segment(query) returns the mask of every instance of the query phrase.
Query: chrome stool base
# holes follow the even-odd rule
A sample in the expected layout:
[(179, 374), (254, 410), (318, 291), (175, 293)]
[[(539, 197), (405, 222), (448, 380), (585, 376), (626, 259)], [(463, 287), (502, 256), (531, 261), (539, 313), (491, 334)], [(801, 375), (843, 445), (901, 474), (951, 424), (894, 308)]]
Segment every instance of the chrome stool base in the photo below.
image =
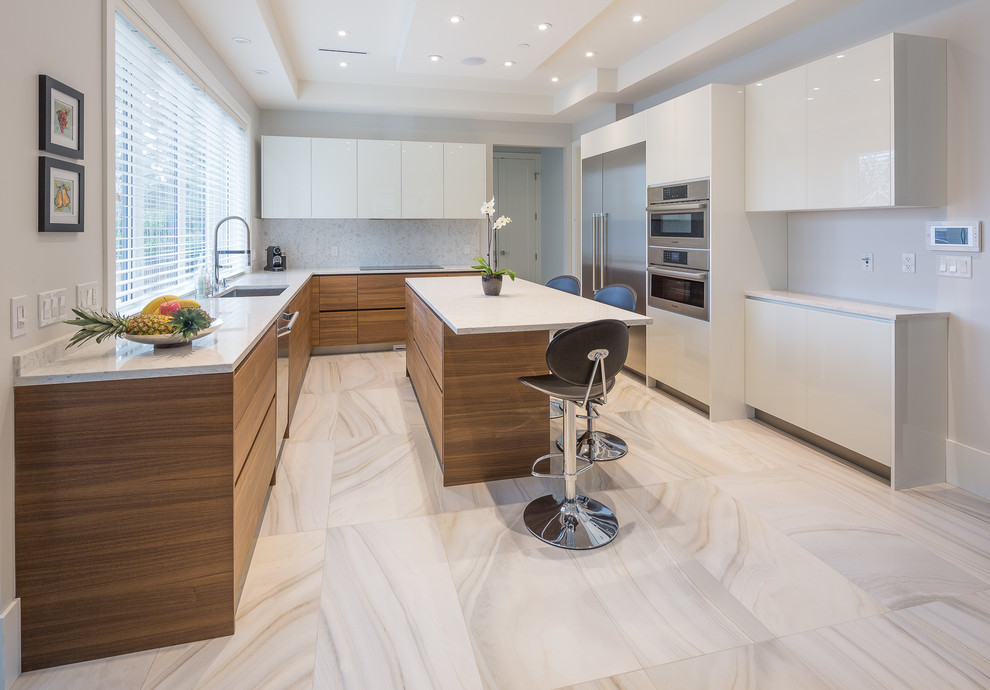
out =
[(563, 403), (560, 399), (552, 398), (550, 400), (550, 414), (549, 412), (550, 419), (555, 419), (563, 417), (564, 413), (563, 407)]
[[(585, 430), (576, 431), (577, 457), (594, 462), (603, 462), (616, 460), (626, 455), (628, 451), (628, 446), (624, 440), (619, 437), (609, 433), (600, 431), (589, 432)], [(556, 444), (559, 449), (564, 450), (564, 437), (562, 433), (558, 438)]]
[(558, 499), (551, 495), (545, 495), (529, 503), (524, 512), (524, 522), (531, 533), (543, 542), (558, 547), (577, 550), (593, 549), (610, 543), (618, 533), (618, 521), (610, 508), (591, 498), (579, 495), (572, 499)]

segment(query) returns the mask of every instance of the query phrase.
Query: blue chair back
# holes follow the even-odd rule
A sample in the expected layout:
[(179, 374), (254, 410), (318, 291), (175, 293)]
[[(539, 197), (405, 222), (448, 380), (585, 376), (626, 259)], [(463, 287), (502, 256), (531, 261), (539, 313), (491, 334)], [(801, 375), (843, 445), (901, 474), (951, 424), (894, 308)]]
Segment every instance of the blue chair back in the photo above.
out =
[(624, 309), (630, 311), (635, 311), (636, 307), (637, 299), (635, 291), (629, 286), (624, 284), (617, 283), (605, 286), (596, 293), (593, 298), (595, 301), (602, 302), (611, 306)]
[(555, 289), (570, 293), (576, 295), (580, 295), (581, 290), (580, 285), (580, 281), (574, 275), (562, 275), (553, 278), (546, 282), (546, 286)]

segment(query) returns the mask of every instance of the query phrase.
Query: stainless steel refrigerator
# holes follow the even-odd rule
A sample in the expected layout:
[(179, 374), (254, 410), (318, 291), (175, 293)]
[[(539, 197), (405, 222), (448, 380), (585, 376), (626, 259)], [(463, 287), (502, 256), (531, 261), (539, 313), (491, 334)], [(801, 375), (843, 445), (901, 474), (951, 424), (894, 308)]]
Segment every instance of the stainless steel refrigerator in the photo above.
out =
[[(647, 262), (645, 142), (582, 160), (582, 295), (589, 298), (607, 284), (624, 283), (636, 290), (637, 299), (636, 312), (646, 315), (646, 266)], [(646, 366), (646, 327), (640, 326), (630, 328), (630, 347), (625, 366), (645, 376)]]

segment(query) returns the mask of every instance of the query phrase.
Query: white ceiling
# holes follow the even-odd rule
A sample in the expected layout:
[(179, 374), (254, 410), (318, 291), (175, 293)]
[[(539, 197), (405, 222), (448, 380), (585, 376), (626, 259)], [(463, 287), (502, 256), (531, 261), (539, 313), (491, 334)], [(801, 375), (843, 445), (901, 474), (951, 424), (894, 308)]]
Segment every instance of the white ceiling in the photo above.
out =
[[(262, 109), (295, 109), (573, 123), (611, 103), (632, 103), (859, 4), (864, 0), (495, 0), (487, 3), (476, 0), (178, 0)], [(465, 65), (463, 58), (485, 58), (482, 65)], [(464, 18), (458, 25), (448, 21), (453, 14)], [(429, 55), (442, 55), (442, 61), (430, 62)], [(539, 31), (539, 23), (550, 23), (551, 29)], [(366, 53), (325, 52), (320, 49)]]

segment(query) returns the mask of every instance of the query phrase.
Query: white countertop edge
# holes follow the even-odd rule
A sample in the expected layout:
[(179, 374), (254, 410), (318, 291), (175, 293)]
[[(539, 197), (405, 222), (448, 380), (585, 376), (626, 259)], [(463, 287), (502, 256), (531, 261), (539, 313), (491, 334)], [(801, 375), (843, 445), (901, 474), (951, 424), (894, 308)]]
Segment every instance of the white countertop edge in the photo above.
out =
[(746, 297), (813, 308), (890, 321), (929, 318), (948, 318), (951, 313), (907, 306), (853, 300), (828, 296), (778, 290), (750, 290), (745, 293)]

